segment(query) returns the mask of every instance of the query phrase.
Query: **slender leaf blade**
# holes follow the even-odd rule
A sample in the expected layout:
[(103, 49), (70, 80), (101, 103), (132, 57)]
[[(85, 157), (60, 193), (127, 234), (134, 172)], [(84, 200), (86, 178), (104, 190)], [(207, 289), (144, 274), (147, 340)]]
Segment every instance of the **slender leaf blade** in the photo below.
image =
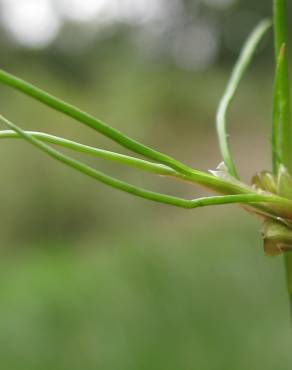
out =
[(145, 199), (161, 203), (189, 209), (193, 209), (199, 207), (232, 203), (253, 204), (265, 202), (266, 203), (277, 203), (286, 207), (289, 201), (279, 197), (271, 195), (259, 194), (255, 193), (231, 195), (208, 197), (190, 200), (154, 192), (132, 185), (107, 175), (102, 172), (96, 170), (83, 163), (72, 158), (62, 153), (34, 137), (7, 119), (0, 115), (0, 120), (8, 127), (14, 131), (24, 139), (39, 149), (58, 161), (74, 169), (83, 174), (109, 186), (114, 188)]
[[(157, 163), (151, 162), (138, 158), (102, 149), (82, 144), (77, 142), (53, 135), (47, 133), (34, 131), (24, 131), (29, 135), (43, 142), (52, 144), (81, 153), (97, 157), (108, 160), (153, 173), (160, 175), (169, 176), (173, 176), (177, 177), (184, 178), (184, 175), (180, 174), (169, 167)], [(12, 130), (0, 130), (0, 139), (23, 139), (19, 134)]]
[(169, 167), (183, 175), (187, 175), (190, 180), (204, 186), (223, 194), (233, 193), (241, 193), (242, 189), (239, 187), (222, 180), (218, 179), (211, 175), (194, 169), (167, 155), (159, 152), (131, 138), (112, 127), (76, 107), (17, 77), (1, 69), (0, 70), (0, 82), (5, 84), (27, 95), (57, 111), (69, 116), (74, 119), (92, 128), (96, 131), (118, 143), (122, 146), (134, 152), (142, 155), (147, 158)]
[(195, 171), (188, 166), (167, 155), (149, 147), (133, 139), (99, 119), (98, 119), (76, 107), (55, 96), (1, 69), (0, 70), (0, 82), (1, 82), (21, 92), (46, 105), (53, 109), (66, 115), (84, 124), (117, 143), (126, 148), (149, 159), (168, 166), (181, 173), (186, 174), (195, 173), (200, 174), (199, 171)]
[(227, 114), (243, 76), (249, 66), (251, 61), (260, 42), (267, 31), (271, 27), (271, 22), (268, 20), (262, 20), (252, 32), (245, 44), (234, 68), (227, 86), (219, 105), (216, 118), (219, 143), (221, 153), (225, 164), (230, 174), (235, 177), (239, 178), (231, 153), (229, 142), (229, 137), (227, 129)]

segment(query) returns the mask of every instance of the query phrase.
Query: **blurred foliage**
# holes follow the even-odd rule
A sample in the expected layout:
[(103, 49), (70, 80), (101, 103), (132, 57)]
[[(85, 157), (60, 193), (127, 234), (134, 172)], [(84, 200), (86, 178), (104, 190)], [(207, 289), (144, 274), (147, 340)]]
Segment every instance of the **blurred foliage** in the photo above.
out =
[[(288, 369), (291, 362), (287, 305), (284, 289), (281, 259), (272, 260), (264, 258), (257, 223), (235, 207), (184, 211), (143, 201), (104, 187), (54, 162), (25, 143), (2, 141), (0, 148), (1, 190), (1, 256), (0, 359), (1, 367), (14, 370), (55, 369), (178, 370), (205, 369)], [(225, 11), (202, 6), (200, 16), (212, 20), (220, 38), (219, 54), (213, 65), (202, 71), (185, 70), (176, 64), (164, 53), (149, 57), (142, 44), (138, 47), (132, 38), (138, 30), (120, 25), (106, 37), (94, 39), (83, 47), (76, 48), (73, 43), (83, 32), (81, 25), (66, 24), (58, 40), (45, 50), (30, 50), (17, 46), (2, 32), (0, 62), (1, 66), (98, 116), (117, 128), (146, 143), (171, 154), (197, 168), (207, 169), (216, 167), (220, 159), (215, 136), (214, 117), (216, 106), (240, 44), (257, 20), (271, 13), (269, 1), (241, 0)], [(247, 181), (259, 168), (270, 168), (269, 139), (272, 93), (272, 49), (264, 47), (243, 83), (231, 115), (232, 127), (231, 133), (237, 163)], [(120, 149), (92, 131), (4, 87), (0, 87), (1, 112), (24, 128), (54, 133), (104, 148)], [(203, 190), (177, 184), (91, 159), (85, 159), (97, 167), (153, 189), (194, 198)], [(185, 0), (186, 13), (191, 15), (194, 2)], [(69, 37), (72, 48), (65, 47)], [(239, 19), (246, 19), (239, 28)]]
[[(220, 160), (215, 139), (214, 114), (229, 71), (220, 61), (212, 68), (202, 72), (181, 69), (166, 58), (149, 58), (143, 51), (143, 44), (137, 48), (131, 41), (136, 30), (122, 26), (104, 38), (100, 38), (84, 47), (78, 47), (71, 41), (77, 39), (87, 29), (73, 24), (68, 24), (58, 40), (47, 49), (35, 51), (16, 47), (8, 39), (3, 47), (6, 52), (0, 55), (1, 66), (78, 105), (142, 141), (175, 155), (198, 168), (206, 169), (215, 167)], [(2, 142), (2, 187), (3, 191), (2, 210), (7, 216), (3, 222), (2, 238), (8, 240), (31, 240), (42, 238), (73, 240), (106, 229), (108, 224), (120, 227), (120, 219), (112, 207), (135, 205), (128, 213), (128, 217), (139, 210), (144, 216), (147, 208), (155, 219), (156, 205), (149, 205), (93, 183), (52, 162), (25, 144)], [(75, 123), (2, 86), (0, 93), (3, 113), (24, 127), (68, 136), (95, 145), (120, 150), (99, 136)], [(248, 138), (248, 125), (259, 125), (256, 143), (246, 142), (249, 154), (259, 146), (257, 140), (262, 131), (269, 132), (268, 121), (272, 110), (266, 108), (271, 99), (269, 91), (272, 81), (269, 61), (267, 67), (262, 63), (270, 59), (261, 57), (255, 63), (253, 74), (242, 87), (241, 100), (233, 119), (238, 121), (236, 129), (239, 133), (237, 147), (243, 143), (243, 135)], [(251, 9), (262, 16), (270, 10), (262, 5), (247, 3), (235, 5), (226, 12), (202, 8), (201, 15), (207, 14), (218, 27), (225, 28), (236, 15)], [(131, 179), (165, 191), (179, 191), (184, 195), (195, 196), (196, 192), (152, 180), (140, 174), (136, 175), (124, 168), (112, 168), (107, 164), (105, 168), (108, 172), (118, 171), (122, 177)], [(234, 28), (233, 36), (244, 32), (241, 42), (257, 19), (251, 18), (250, 27)], [(227, 47), (222, 43), (221, 60), (234, 61), (236, 55), (227, 52)], [(192, 15), (192, 2), (185, 2), (185, 14)], [(250, 169), (247, 176), (251, 176), (258, 168), (254, 160), (255, 167)], [(191, 20), (180, 20), (182, 28)], [(267, 143), (267, 134), (261, 139), (261, 144)], [(239, 160), (243, 161), (241, 153), (245, 149), (240, 149)], [(21, 178), (21, 192), (18, 186)], [(261, 163), (261, 158), (257, 153), (257, 158)], [(258, 101), (254, 107), (254, 98)], [(71, 183), (77, 184), (72, 188)]]
[[(264, 0), (255, 1), (251, 0), (238, 0), (230, 1), (230, 5), (224, 5), (224, 0), (171, 0), (164, 3), (163, 13), (157, 22), (131, 24), (121, 21), (113, 22), (104, 27), (103, 18), (98, 18), (90, 23), (79, 23), (63, 19), (63, 23), (57, 38), (52, 44), (40, 51), (22, 47), (15, 42), (10, 34), (3, 25), (0, 35), (0, 45), (6, 52), (1, 54), (0, 60), (2, 65), (6, 63), (13, 64), (20, 58), (26, 58), (28, 55), (63, 75), (75, 76), (77, 78), (85, 74), (89, 65), (93, 62), (96, 68), (100, 62), (105, 59), (109, 50), (119, 58), (121, 54), (129, 54), (133, 56), (142, 55), (143, 59), (155, 64), (174, 64), (177, 58), (173, 58), (175, 44), (182, 40), (181, 44), (185, 43), (185, 49), (181, 46), (178, 50), (187, 54), (188, 39), (181, 36), (190, 34), (196, 25), (195, 31), (200, 32), (200, 27), (207, 27), (214, 38), (216, 52), (206, 66), (199, 64), (200, 69), (209, 68), (217, 64), (229, 67), (250, 31), (258, 21), (265, 17), (271, 17), (271, 2)], [(260, 56), (263, 65), (266, 63), (271, 64), (271, 50), (266, 49)], [(196, 52), (197, 56), (208, 48), (208, 42), (193, 44), (198, 46)], [(288, 4), (290, 13), (292, 5)]]
[(233, 369), (242, 370), (257, 368), (269, 370), (290, 368), (291, 361), (290, 340), (290, 329), (283, 280), (281, 260), (263, 258), (258, 236), (251, 224), (243, 226), (234, 220), (212, 229), (212, 237), (208, 227), (194, 227), (195, 234), (184, 236), (180, 234), (170, 239), (167, 228), (164, 240), (151, 236), (149, 232), (123, 235), (121, 239), (113, 234), (110, 243), (101, 239), (94, 246), (95, 252), (83, 245), (83, 250), (60, 252), (61, 245), (50, 246), (50, 252), (43, 249), (43, 245), (39, 244), (37, 249), (15, 253), (11, 252), (1, 262), (0, 354), (2, 367), (17, 370), (55, 369), (60, 370), (97, 370), (126, 370), (147, 369), (190, 370), (194, 369), (215, 370)]

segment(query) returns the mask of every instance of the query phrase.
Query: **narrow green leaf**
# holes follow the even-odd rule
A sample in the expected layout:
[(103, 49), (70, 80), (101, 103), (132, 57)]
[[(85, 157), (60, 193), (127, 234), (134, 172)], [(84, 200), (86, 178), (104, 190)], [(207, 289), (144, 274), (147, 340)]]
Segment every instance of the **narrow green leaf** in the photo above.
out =
[[(23, 93), (60, 112), (65, 114), (78, 121), (92, 128), (103, 135), (111, 139), (126, 148), (147, 158), (168, 166), (181, 173), (186, 174), (194, 173), (200, 176), (200, 172), (194, 170), (180, 162), (169, 156), (159, 152), (138, 142), (96, 118), (74, 106), (40, 89), (35, 86), (0, 69), (0, 81), (5, 84)], [(204, 177), (209, 176), (205, 174)]]
[[(184, 175), (178, 173), (172, 169), (164, 165), (146, 161), (141, 159), (117, 153), (109, 151), (78, 143), (64, 138), (49, 134), (41, 132), (31, 131), (24, 131), (29, 135), (36, 138), (41, 141), (53, 144), (82, 153), (94, 156), (119, 163), (128, 165), (132, 167), (160, 175), (168, 176), (172, 176), (179, 177), (184, 179)], [(0, 133), (0, 139), (23, 139), (20, 135), (14, 131), (10, 130), (2, 130)]]
[(216, 120), (217, 122), (217, 130), (220, 148), (223, 159), (226, 166), (231, 175), (239, 179), (231, 153), (229, 142), (229, 138), (227, 130), (227, 114), (240, 82), (250, 63), (260, 42), (267, 31), (271, 27), (271, 22), (268, 20), (263, 20), (253, 31), (246, 42), (244, 46), (237, 62), (234, 68), (227, 86), (218, 108)]
[(8, 127), (14, 131), (24, 139), (39, 149), (58, 161), (100, 182), (112, 187), (145, 199), (150, 200), (183, 208), (191, 209), (206, 206), (232, 203), (253, 204), (260, 202), (275, 203), (286, 206), (288, 201), (277, 196), (257, 194), (255, 193), (246, 194), (219, 196), (189, 200), (150, 191), (132, 185), (114, 178), (94, 169), (83, 163), (63, 154), (37, 139), (17, 126), (13, 123), (2, 116), (0, 116), (0, 120)]
[(243, 192), (241, 188), (203, 172), (195, 170), (171, 157), (148, 147), (138, 142), (123, 134), (119, 131), (109, 126), (105, 123), (74, 106), (36, 87), (35, 86), (0, 69), (0, 82), (1, 82), (39, 101), (55, 110), (65, 114), (78, 121), (92, 128), (98, 132), (118, 143), (122, 146), (144, 156), (161, 164), (163, 164), (184, 175), (187, 175), (191, 182), (195, 182), (208, 188), (224, 194), (233, 193), (231, 194)]
[[(108, 151), (85, 145), (66, 139), (58, 137), (57, 136), (35, 131), (24, 131), (32, 136), (42, 141), (61, 146), (78, 152), (92, 155), (109, 160), (121, 163), (163, 176), (170, 176), (193, 184), (202, 185), (217, 192), (236, 194), (239, 193), (248, 193), (249, 189), (240, 184), (230, 183), (221, 179), (218, 179), (214, 176), (197, 171), (193, 172), (189, 175), (184, 175), (164, 165), (147, 161), (137, 158), (121, 154)], [(9, 138), (22, 138), (18, 133), (8, 130), (0, 130), (0, 139)]]

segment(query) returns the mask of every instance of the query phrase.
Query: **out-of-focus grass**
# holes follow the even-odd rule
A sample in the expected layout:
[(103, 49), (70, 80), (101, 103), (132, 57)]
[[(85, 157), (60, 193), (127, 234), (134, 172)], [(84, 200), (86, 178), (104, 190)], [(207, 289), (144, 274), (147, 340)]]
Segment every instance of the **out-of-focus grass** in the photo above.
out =
[[(16, 370), (202, 370), (291, 369), (291, 341), (282, 259), (268, 259), (263, 255), (257, 222), (233, 206), (195, 211), (183, 211), (142, 201), (90, 181), (41, 155), (25, 143), (2, 141), (0, 147), (1, 189), (0, 330), (0, 368)], [(97, 115), (119, 129), (198, 168), (205, 169), (214, 168), (220, 160), (215, 133), (214, 116), (217, 102), (227, 79), (227, 72), (216, 70), (199, 74), (146, 65), (127, 59), (112, 58), (88, 71), (90, 78), (84, 81), (53, 74), (40, 64), (21, 63), (10, 70)], [(232, 113), (232, 136), (237, 162), (245, 178), (249, 179), (257, 170), (269, 165), (268, 136), (271, 110), (269, 106), (271, 77), (262, 71), (245, 80)], [(102, 137), (8, 89), (1, 89), (2, 112), (24, 128), (41, 130), (62, 135), (105, 148), (118, 149)], [(168, 184), (165, 180), (141, 175), (92, 160), (92, 164), (122, 178), (162, 191), (194, 198), (201, 190)], [(251, 139), (248, 131), (252, 126), (254, 135)]]
[(282, 268), (281, 259), (268, 259), (264, 257), (259, 243), (260, 239), (252, 223), (240, 225), (230, 219), (225, 225), (195, 227), (195, 234), (187, 235), (163, 234), (159, 237), (147, 232), (124, 235), (121, 241), (118, 235), (84, 245), (82, 250), (62, 245), (40, 245), (20, 251), (11, 251), (9, 255), (2, 256), (0, 271), (0, 354), (1, 368), (17, 370), (94, 370), (149, 370), (181, 370), (202, 369), (206, 370), (289, 369), (291, 362), (291, 338), (286, 297), (283, 285), (284, 274)]

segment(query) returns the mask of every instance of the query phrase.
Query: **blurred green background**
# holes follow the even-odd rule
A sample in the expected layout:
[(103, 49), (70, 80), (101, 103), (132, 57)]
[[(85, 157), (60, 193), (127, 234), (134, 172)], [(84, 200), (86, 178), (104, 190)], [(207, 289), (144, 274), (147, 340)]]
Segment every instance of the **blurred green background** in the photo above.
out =
[[(3, 141), (0, 146), (1, 189), (0, 336), (0, 368), (15, 370), (53, 369), (58, 370), (147, 370), (205, 370), (290, 369), (292, 360), (290, 330), (282, 258), (268, 259), (263, 254), (258, 221), (234, 206), (188, 211), (150, 203), (110, 189), (56, 163), (26, 143)], [(271, 15), (271, 1), (234, 0), (91, 0), (0, 0), (0, 66), (79, 106), (133, 137), (202, 170), (214, 169), (220, 161), (214, 122), (216, 107), (242, 43), (252, 28), (261, 18)], [(256, 60), (242, 84), (230, 116), (232, 148), (242, 176), (248, 182), (256, 171), (270, 168), (269, 139), (273, 77), (272, 36), (265, 38)], [(93, 131), (1, 85), (0, 90), (1, 112), (22, 127), (57, 134), (99, 147), (125, 152)], [(155, 190), (191, 198), (205, 193), (199, 188), (179, 184), (90, 158), (82, 159), (108, 173)]]

